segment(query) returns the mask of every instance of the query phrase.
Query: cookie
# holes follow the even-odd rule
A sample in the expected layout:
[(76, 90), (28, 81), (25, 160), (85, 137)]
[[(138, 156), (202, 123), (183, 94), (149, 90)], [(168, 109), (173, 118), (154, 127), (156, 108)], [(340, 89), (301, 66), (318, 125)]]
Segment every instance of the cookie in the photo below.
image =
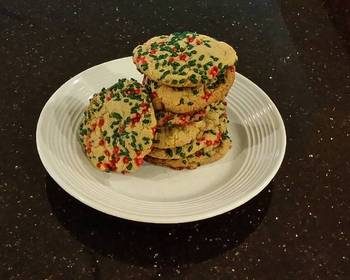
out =
[(194, 169), (202, 165), (211, 163), (220, 159), (228, 152), (231, 147), (231, 142), (228, 136), (224, 139), (223, 139), (220, 145), (208, 151), (204, 148), (196, 153), (184, 159), (162, 159), (154, 158), (148, 155), (145, 158), (146, 161), (156, 165), (165, 166), (175, 169), (179, 170), (184, 169)]
[(163, 159), (184, 159), (196, 153), (204, 148), (208, 150), (216, 147), (221, 144), (222, 137), (222, 133), (225, 133), (226, 129), (226, 126), (221, 126), (220, 129), (215, 128), (204, 132), (202, 136), (199, 138), (190, 142), (190, 143), (183, 146), (172, 148), (162, 149), (154, 148), (148, 155), (154, 158)]
[(180, 114), (167, 111), (157, 111), (155, 112), (158, 126), (164, 126), (168, 127), (179, 126), (184, 126), (194, 122), (200, 121), (201, 120), (206, 116), (208, 107), (199, 111), (188, 113), (186, 113)]
[(217, 102), (224, 99), (235, 80), (235, 68), (230, 66), (215, 84), (202, 85), (194, 88), (189, 87), (181, 88), (170, 87), (170, 86), (160, 84), (146, 77), (144, 83), (151, 93), (152, 100), (155, 110), (168, 111), (176, 113), (187, 113), (201, 110), (210, 104)]
[(152, 80), (172, 87), (196, 87), (202, 84), (211, 84), (216, 82), (220, 73), (224, 73), (228, 66), (233, 66), (238, 59), (235, 50), (229, 45), (208, 36), (186, 31), (187, 32), (176, 32), (169, 35), (163, 35), (152, 38), (143, 44), (136, 47), (133, 51), (133, 61), (140, 72), (144, 74)]
[(83, 119), (79, 128), (79, 134), (82, 145), (87, 156), (93, 165), (103, 171), (110, 171), (126, 173), (135, 171), (142, 165), (144, 156), (150, 153), (156, 127), (156, 120), (154, 110), (149, 96), (141, 84), (134, 80), (121, 79), (109, 89), (104, 89), (99, 93), (93, 95), (88, 106), (84, 112)]
[(153, 142), (153, 146), (156, 148), (163, 149), (176, 147), (185, 145), (198, 138), (201, 137), (204, 132), (213, 129), (215, 129), (220, 126), (225, 125), (227, 121), (226, 104), (225, 102), (221, 102), (209, 105), (206, 109), (207, 113), (203, 119), (188, 124), (183, 126), (178, 126), (170, 127), (166, 126), (162, 127), (158, 127)]

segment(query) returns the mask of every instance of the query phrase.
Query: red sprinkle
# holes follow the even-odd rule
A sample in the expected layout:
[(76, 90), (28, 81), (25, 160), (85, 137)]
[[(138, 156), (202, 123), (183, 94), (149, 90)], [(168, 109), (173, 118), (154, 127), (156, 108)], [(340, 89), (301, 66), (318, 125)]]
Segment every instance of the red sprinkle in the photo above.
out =
[(109, 164), (109, 167), (111, 171), (115, 171), (117, 169), (116, 165), (114, 161), (111, 161), (107, 164)]
[(87, 147), (89, 148), (86, 148), (86, 151), (89, 155), (91, 152), (91, 147)]
[(105, 142), (102, 138), (99, 142), (99, 145), (104, 146)]
[(142, 113), (146, 113), (148, 111), (149, 107), (149, 105), (147, 103), (143, 102), (140, 106), (142, 109)]
[(96, 165), (97, 168), (101, 168), (102, 163), (100, 162), (99, 161)]
[(206, 146), (210, 146), (213, 145), (213, 141), (211, 140), (206, 140), (205, 142)]
[(105, 163), (103, 164), (104, 170), (112, 170), (111, 165), (109, 163)]
[(143, 163), (144, 162), (142, 158), (137, 158), (136, 157), (135, 162), (137, 166), (141, 166)]
[(158, 97), (156, 90), (155, 92), (154, 90), (151, 94), (151, 98), (153, 99)]
[(180, 60), (185, 61), (189, 58), (188, 57), (187, 54), (183, 53), (182, 53), (179, 57)]
[(186, 116), (181, 116), (180, 119), (181, 124), (185, 125), (188, 124), (188, 118), (187, 120)]
[(123, 159), (123, 163), (125, 163), (125, 164), (129, 163), (129, 158), (128, 157), (124, 157)]
[(171, 121), (171, 116), (170, 115), (166, 115), (159, 121), (159, 125), (163, 125), (166, 124), (170, 119)]
[(97, 124), (95, 123), (94, 122), (91, 126), (93, 131), (96, 129)]
[(152, 128), (152, 132), (154, 136), (155, 135), (157, 131), (157, 127), (153, 127), (155, 128)]
[(202, 154), (202, 152), (201, 151), (197, 151), (195, 154), (196, 157), (200, 157)]
[(152, 49), (149, 53), (153, 55), (156, 54), (157, 50), (158, 49)]
[(219, 71), (218, 67), (217, 66), (213, 66), (210, 70), (209, 73), (211, 76), (216, 77)]
[(142, 91), (138, 88), (134, 89), (134, 91), (136, 94), (140, 94), (141, 92)]
[(212, 95), (213, 94), (209, 92), (205, 92), (204, 96), (202, 96), (202, 100), (203, 98), (207, 103), (208, 101)]
[(107, 95), (105, 99), (107, 100), (105, 101), (110, 101), (111, 100), (111, 96)]
[(141, 116), (139, 113), (136, 113), (134, 117), (132, 118), (131, 119), (133, 125), (139, 122), (140, 122)]
[(108, 158), (110, 156), (110, 152), (107, 150), (105, 150), (104, 153)]
[(188, 43), (192, 43), (194, 40), (195, 39), (191, 36), (187, 37), (187, 39)]
[(113, 153), (117, 155), (118, 155), (120, 150), (118, 146), (115, 146), (113, 149)]
[(175, 58), (173, 57), (171, 57), (167, 60), (172, 63), (173, 62), (175, 61)]
[(99, 127), (101, 128), (104, 124), (104, 119), (102, 118), (103, 119), (99, 119), (98, 124)]
[(142, 64), (140, 65), (145, 64), (147, 63), (146, 57), (144, 56), (138, 56), (136, 59), (136, 63), (138, 64)]

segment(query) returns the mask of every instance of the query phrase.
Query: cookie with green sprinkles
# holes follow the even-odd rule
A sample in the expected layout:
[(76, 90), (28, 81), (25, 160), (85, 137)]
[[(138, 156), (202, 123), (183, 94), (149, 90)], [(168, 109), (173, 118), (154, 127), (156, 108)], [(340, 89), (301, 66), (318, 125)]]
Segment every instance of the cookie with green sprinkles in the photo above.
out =
[(176, 88), (160, 84), (146, 77), (145, 77), (143, 82), (150, 93), (155, 110), (160, 111), (164, 111), (184, 114), (202, 110), (210, 104), (223, 100), (234, 82), (235, 78), (235, 66), (230, 66), (221, 74), (219, 79), (213, 84), (203, 84), (197, 87), (192, 87)]
[(210, 130), (216, 129), (220, 127), (226, 127), (226, 123), (228, 122), (226, 110), (226, 102), (223, 101), (218, 103), (209, 105), (206, 109), (207, 113), (202, 119), (197, 121), (191, 122), (185, 125), (173, 126), (166, 126), (158, 127), (155, 136), (153, 143), (153, 148), (163, 149), (172, 148), (182, 146), (202, 137), (204, 132)]
[(151, 38), (143, 44), (136, 47), (133, 51), (133, 61), (139, 71), (144, 74), (152, 80), (164, 85), (175, 87), (196, 87), (202, 84), (212, 84), (216, 82), (221, 71), (229, 66), (233, 66), (238, 59), (235, 50), (227, 44), (205, 35), (198, 34), (194, 32), (184, 31), (186, 32), (176, 32), (169, 35), (164, 35)]
[(134, 79), (119, 79), (114, 85), (107, 89), (103, 88), (99, 93), (94, 94), (83, 114), (82, 121), (79, 127), (79, 137), (85, 153), (93, 165), (102, 171), (111, 172), (131, 173), (138, 169), (143, 163), (144, 157), (150, 152), (156, 128), (156, 119), (152, 103), (148, 94), (144, 87)]
[(149, 155), (148, 154), (145, 158), (146, 161), (156, 165), (164, 166), (179, 170), (186, 169), (194, 169), (202, 165), (208, 164), (218, 160), (224, 157), (231, 148), (231, 141), (228, 134), (224, 135), (220, 145), (212, 149), (203, 148), (194, 154), (182, 159), (163, 159), (155, 158)]
[(222, 134), (227, 130), (226, 126), (220, 126), (222, 127), (212, 129), (204, 132), (201, 137), (198, 138), (185, 145), (172, 148), (162, 149), (154, 148), (148, 155), (154, 158), (163, 159), (184, 159), (194, 154), (203, 149), (206, 151), (209, 151), (220, 145), (222, 140)]
[(167, 127), (182, 126), (188, 125), (188, 124), (202, 120), (206, 115), (209, 107), (208, 105), (207, 108), (195, 112), (180, 114), (167, 111), (156, 111), (156, 114), (157, 124), (159, 127), (163, 126)]

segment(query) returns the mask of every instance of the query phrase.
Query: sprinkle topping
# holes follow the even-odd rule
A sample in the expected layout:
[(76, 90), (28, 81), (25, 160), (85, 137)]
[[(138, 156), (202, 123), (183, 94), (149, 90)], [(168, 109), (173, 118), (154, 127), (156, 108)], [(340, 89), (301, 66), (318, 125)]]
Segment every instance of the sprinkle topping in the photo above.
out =
[(133, 60), (139, 71), (149, 77), (149, 78), (162, 84), (174, 87), (195, 87), (201, 84), (205, 84), (216, 83), (218, 74), (222, 71), (225, 71), (227, 67), (234, 65), (237, 60), (237, 55), (233, 48), (227, 44), (216, 40), (208, 36), (186, 31), (187, 32), (176, 32), (169, 35), (164, 35), (152, 38), (143, 44), (136, 47), (133, 51)]
[(80, 140), (87, 155), (94, 166), (104, 171), (113, 171), (125, 173), (134, 172), (143, 162), (143, 157), (150, 152), (154, 135), (153, 131), (156, 126), (156, 121), (151, 99), (144, 88), (135, 80), (120, 79), (117, 83), (107, 89), (102, 89), (100, 93), (94, 94), (90, 101), (89, 105), (84, 112), (82, 122), (79, 129)]

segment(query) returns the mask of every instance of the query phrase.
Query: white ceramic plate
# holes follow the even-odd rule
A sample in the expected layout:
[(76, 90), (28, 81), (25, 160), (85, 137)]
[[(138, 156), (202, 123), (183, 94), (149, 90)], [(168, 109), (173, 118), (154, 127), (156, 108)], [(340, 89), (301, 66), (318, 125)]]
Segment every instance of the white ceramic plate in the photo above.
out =
[(218, 215), (239, 206), (255, 196), (270, 182), (279, 168), (285, 152), (286, 138), (284, 124), (276, 107), (266, 94), (250, 80), (237, 73), (236, 80), (227, 97), (230, 135), (233, 141), (233, 148), (224, 158), (214, 163), (192, 170), (177, 171), (162, 167), (146, 164), (135, 174), (127, 175), (104, 173), (94, 168), (85, 156), (77, 139), (77, 131), (82, 111), (88, 103), (88, 98), (103, 87), (111, 86), (118, 78), (133, 77), (140, 80), (141, 76), (133, 65), (131, 58), (127, 57), (100, 64), (77, 75), (65, 83), (53, 94), (44, 107), (38, 121), (36, 134), (37, 148), (44, 166), (53, 179), (66, 191), (74, 197), (89, 206), (108, 214), (132, 220), (156, 223), (176, 223), (194, 221)]

